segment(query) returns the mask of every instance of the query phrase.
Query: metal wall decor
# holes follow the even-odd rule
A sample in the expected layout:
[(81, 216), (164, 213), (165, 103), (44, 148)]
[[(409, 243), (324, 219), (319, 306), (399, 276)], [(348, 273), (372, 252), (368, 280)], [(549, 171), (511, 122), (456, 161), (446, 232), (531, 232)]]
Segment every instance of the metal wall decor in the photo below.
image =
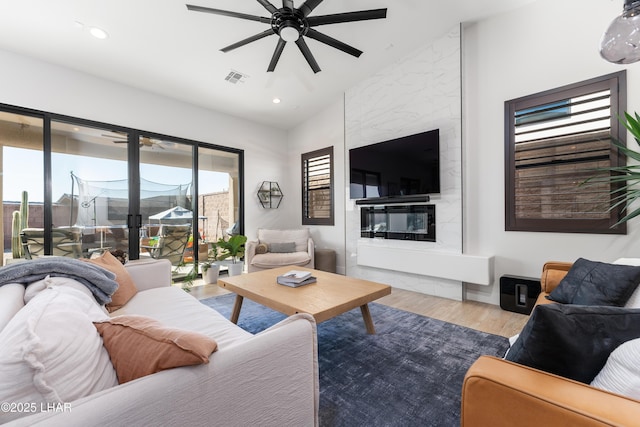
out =
[(258, 198), (263, 208), (268, 209), (277, 209), (282, 201), (283, 194), (277, 182), (267, 181), (263, 181), (257, 193)]

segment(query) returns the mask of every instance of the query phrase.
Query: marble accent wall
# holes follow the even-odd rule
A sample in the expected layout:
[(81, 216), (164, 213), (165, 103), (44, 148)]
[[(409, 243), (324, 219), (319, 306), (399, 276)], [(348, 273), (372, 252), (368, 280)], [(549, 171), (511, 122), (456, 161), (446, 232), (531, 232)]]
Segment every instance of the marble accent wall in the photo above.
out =
[(420, 274), (414, 274), (393, 270), (393, 265), (381, 264), (381, 268), (369, 267), (358, 263), (358, 246), (373, 246), (383, 251), (395, 251), (414, 250), (416, 263), (431, 252), (462, 253), (462, 204), (461, 71), (461, 26), (456, 26), (444, 35), (370, 77), (345, 93), (345, 160), (349, 149), (438, 128), (440, 128), (441, 194), (432, 196), (431, 203), (436, 205), (436, 242), (396, 241), (360, 238), (360, 220), (359, 207), (349, 198), (348, 175), (346, 181), (346, 271), (348, 275), (390, 284), (396, 287), (456, 299), (462, 299), (462, 282)]

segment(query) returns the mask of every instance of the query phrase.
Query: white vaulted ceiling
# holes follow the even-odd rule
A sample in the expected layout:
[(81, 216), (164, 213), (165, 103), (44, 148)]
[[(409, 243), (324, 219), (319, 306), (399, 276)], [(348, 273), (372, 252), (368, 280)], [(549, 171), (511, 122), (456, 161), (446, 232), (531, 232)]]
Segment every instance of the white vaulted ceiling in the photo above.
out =
[[(18, 1), (0, 0), (0, 49), (33, 57), (117, 82), (279, 128), (288, 129), (307, 119), (327, 105), (339, 99), (342, 93), (370, 75), (462, 22), (470, 22), (526, 4), (532, 0), (325, 0), (309, 16), (382, 8), (388, 8), (386, 19), (325, 25), (315, 29), (365, 52), (358, 59), (310, 38), (304, 38), (322, 70), (315, 75), (294, 43), (288, 43), (274, 72), (266, 72), (277, 41), (275, 34), (226, 53), (219, 49), (270, 28), (267, 24), (230, 17), (188, 11), (185, 3), (267, 17), (267, 10), (257, 0), (22, 0)], [(110, 36), (104, 41), (88, 35), (91, 26), (103, 28)], [(247, 76), (234, 85), (225, 80), (232, 70)], [(281, 1), (273, 0), (274, 7), (282, 7)], [(272, 102), (274, 97), (282, 99), (278, 105)], [(297, 0), (294, 6), (299, 7), (302, 2)]]

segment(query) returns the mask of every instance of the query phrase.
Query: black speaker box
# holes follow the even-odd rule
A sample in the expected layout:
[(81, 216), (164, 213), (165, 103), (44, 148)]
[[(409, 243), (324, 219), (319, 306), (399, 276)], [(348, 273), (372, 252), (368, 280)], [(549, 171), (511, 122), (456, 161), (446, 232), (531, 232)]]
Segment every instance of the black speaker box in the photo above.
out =
[(525, 314), (530, 314), (541, 291), (540, 279), (507, 275), (503, 275), (500, 279), (500, 307), (505, 310)]

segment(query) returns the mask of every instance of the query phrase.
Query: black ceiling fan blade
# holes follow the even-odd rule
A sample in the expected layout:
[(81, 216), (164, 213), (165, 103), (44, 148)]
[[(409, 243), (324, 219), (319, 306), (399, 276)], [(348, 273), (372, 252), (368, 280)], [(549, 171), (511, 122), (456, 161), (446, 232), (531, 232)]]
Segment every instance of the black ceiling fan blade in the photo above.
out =
[(377, 9), (342, 13), (327, 15), (308, 17), (308, 22), (310, 26), (322, 25), (339, 23), (360, 21), (364, 20), (381, 19), (387, 18), (386, 17), (387, 8), (382, 9)]
[(321, 70), (319, 66), (308, 47), (302, 36), (295, 43), (299, 48), (305, 58), (312, 69), (314, 73), (318, 73)]
[(272, 72), (274, 71), (282, 53), (286, 44), (286, 41), (285, 41), (280, 38), (278, 38), (278, 42), (275, 49), (271, 60), (268, 67), (267, 72)]
[(324, 0), (307, 0), (298, 8), (302, 13), (305, 18), (306, 17)]
[(357, 49), (338, 40), (310, 28), (307, 32), (306, 36), (328, 45), (358, 58), (363, 52)]
[(267, 0), (256, 0), (272, 14), (276, 12), (278, 9), (272, 4)]
[(286, 9), (294, 10), (294, 5), (293, 0), (283, 0), (283, 8), (288, 8)]
[(186, 6), (188, 10), (213, 14), (243, 19), (261, 22), (270, 24), (271, 18), (262, 17), (258, 16), (235, 12), (198, 6), (194, 5), (187, 4)]
[(225, 53), (252, 42), (274, 34), (275, 34), (271, 28), (260, 33), (242, 40), (225, 47), (219, 50)]

